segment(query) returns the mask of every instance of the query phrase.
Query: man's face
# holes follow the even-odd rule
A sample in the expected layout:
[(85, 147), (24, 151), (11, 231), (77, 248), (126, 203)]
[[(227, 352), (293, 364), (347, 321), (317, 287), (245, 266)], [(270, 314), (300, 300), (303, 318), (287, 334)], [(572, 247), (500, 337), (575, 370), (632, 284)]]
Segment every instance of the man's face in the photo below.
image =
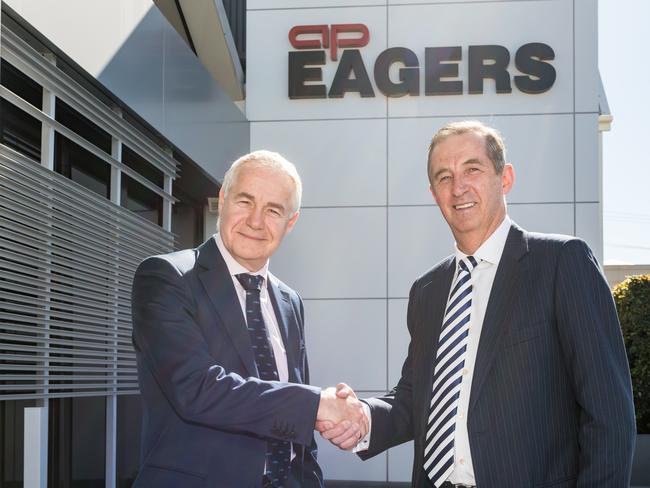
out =
[(471, 255), (498, 228), (506, 213), (504, 197), (510, 190), (514, 181), (514, 173), (511, 165), (506, 164), (501, 175), (497, 174), (493, 164), (488, 157), (483, 136), (473, 133), (449, 136), (437, 145), (431, 155), (431, 170), (432, 178), (431, 191), (461, 250)]
[(293, 182), (286, 174), (265, 168), (243, 166), (226, 195), (221, 191), (219, 195), (220, 225), (219, 229), (225, 247), (240, 264), (251, 271), (258, 271), (278, 247), (284, 237), (293, 227), (298, 217), (298, 212), (293, 213), (292, 202)]

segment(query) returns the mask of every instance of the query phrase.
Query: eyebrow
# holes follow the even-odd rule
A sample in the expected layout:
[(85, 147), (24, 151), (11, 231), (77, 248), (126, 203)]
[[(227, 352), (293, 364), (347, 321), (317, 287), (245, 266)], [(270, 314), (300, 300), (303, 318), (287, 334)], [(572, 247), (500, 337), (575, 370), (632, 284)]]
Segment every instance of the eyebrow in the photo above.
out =
[[(255, 197), (252, 195), (246, 192), (240, 192), (235, 195), (235, 198), (243, 198), (241, 197), (248, 199), (252, 201), (255, 201)], [(280, 210), (284, 212), (286, 209), (282, 204), (273, 202), (268, 202), (267, 207), (275, 208)]]
[[(463, 166), (473, 164), (478, 164), (482, 166), (485, 164), (479, 159), (475, 158), (470, 158), (462, 163)], [(435, 172), (433, 176), (434, 180), (438, 178), (439, 175), (450, 170), (447, 168), (443, 168)]]

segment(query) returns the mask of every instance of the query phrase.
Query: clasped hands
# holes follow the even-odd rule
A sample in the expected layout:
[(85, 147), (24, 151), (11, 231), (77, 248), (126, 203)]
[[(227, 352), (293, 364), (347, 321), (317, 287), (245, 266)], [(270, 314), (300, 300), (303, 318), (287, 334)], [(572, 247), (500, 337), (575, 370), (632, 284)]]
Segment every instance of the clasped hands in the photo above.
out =
[(315, 428), (320, 432), (321, 436), (340, 448), (345, 450), (349, 450), (355, 447), (361, 439), (365, 437), (369, 429), (369, 422), (364, 412), (363, 406), (352, 389), (344, 383), (339, 383), (336, 388), (330, 387), (322, 390)]

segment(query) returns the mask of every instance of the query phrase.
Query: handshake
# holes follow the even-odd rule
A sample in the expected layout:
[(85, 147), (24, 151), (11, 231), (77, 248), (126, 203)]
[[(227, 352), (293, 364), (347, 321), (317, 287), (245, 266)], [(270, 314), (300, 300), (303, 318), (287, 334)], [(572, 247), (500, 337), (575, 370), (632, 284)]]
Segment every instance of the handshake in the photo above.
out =
[(344, 450), (349, 450), (355, 447), (367, 434), (369, 430), (369, 420), (365, 414), (364, 407), (350, 387), (344, 383), (339, 383), (336, 388), (330, 387), (322, 390), (320, 399), (315, 428), (320, 432), (321, 436), (340, 448)]

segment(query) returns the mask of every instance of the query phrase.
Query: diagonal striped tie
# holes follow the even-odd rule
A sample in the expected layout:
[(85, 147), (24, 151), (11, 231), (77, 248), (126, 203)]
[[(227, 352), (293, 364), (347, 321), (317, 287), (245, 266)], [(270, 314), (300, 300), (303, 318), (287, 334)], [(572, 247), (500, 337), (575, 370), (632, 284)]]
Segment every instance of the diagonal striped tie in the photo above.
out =
[(457, 411), (468, 339), (472, 294), (471, 273), (478, 263), (474, 256), (459, 260), (459, 269), (449, 297), (438, 342), (429, 417), (428, 417), (424, 457), (424, 470), (436, 488), (440, 487), (453, 471), (454, 459), (454, 435)]

